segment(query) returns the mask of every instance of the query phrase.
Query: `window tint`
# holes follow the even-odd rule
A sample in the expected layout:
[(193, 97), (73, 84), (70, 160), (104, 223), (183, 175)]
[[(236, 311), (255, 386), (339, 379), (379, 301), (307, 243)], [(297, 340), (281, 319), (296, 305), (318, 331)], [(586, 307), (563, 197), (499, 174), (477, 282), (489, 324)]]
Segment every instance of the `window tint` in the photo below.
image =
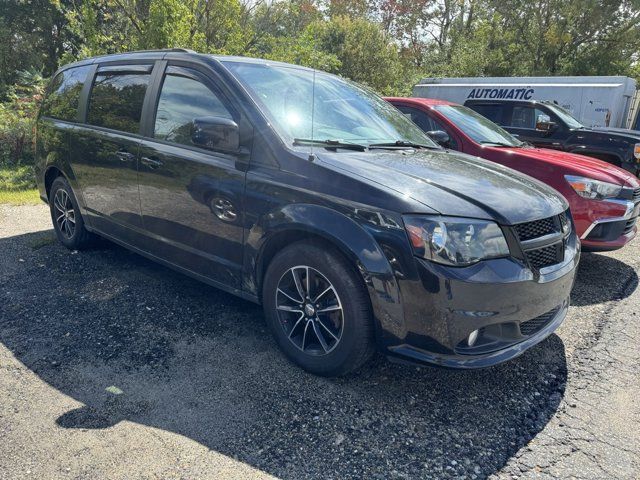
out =
[(536, 124), (536, 120), (539, 115), (546, 115), (545, 112), (538, 109), (526, 106), (514, 106), (512, 111), (511, 124), (512, 128), (535, 129)]
[(68, 121), (75, 121), (78, 108), (80, 94), (90, 66), (82, 66), (68, 69), (58, 74), (49, 86), (49, 92), (43, 103), (41, 110), (41, 115)]
[(145, 73), (132, 73), (111, 72), (97, 74), (90, 96), (88, 118), (88, 123), (129, 133), (138, 133), (144, 98), (150, 75)]
[(202, 83), (194, 79), (169, 73), (164, 80), (157, 109), (154, 132), (155, 138), (186, 145), (193, 145), (191, 138), (192, 121), (197, 118), (209, 116), (214, 116), (232, 119), (231, 113), (226, 109), (218, 95)]
[(500, 125), (504, 125), (502, 114), (503, 109), (501, 105), (471, 105), (471, 108), (483, 116), (496, 123)]
[(398, 106), (398, 109), (402, 112), (425, 132), (436, 131), (442, 131), (448, 134), (450, 138), (448, 145), (449, 148), (454, 149), (458, 149), (457, 143), (447, 128), (439, 121), (431, 117), (426, 113), (415, 108), (404, 106)]

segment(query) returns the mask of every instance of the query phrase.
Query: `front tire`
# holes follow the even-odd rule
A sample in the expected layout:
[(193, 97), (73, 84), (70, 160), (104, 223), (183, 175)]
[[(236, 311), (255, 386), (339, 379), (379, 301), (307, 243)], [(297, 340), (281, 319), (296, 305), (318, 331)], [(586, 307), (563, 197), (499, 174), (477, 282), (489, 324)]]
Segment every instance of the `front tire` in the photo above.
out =
[(359, 368), (370, 358), (374, 350), (373, 325), (370, 302), (363, 282), (353, 266), (337, 251), (321, 244), (308, 242), (296, 242), (280, 252), (270, 263), (263, 282), (263, 303), (266, 319), (279, 346), (290, 360), (309, 372), (324, 376), (334, 376), (343, 375)]
[(73, 250), (78, 250), (86, 248), (92, 244), (94, 237), (85, 227), (84, 223), (76, 198), (70, 185), (66, 179), (60, 176), (56, 178), (53, 182), (49, 192), (49, 202), (52, 221), (57, 238), (67, 248)]

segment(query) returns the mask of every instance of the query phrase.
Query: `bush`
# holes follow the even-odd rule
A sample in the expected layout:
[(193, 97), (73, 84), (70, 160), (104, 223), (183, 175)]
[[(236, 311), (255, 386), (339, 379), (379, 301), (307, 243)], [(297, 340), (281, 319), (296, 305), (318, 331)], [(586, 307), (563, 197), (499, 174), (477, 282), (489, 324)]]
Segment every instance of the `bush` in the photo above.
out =
[(36, 188), (35, 176), (34, 174), (33, 167), (29, 166), (13, 166), (15, 167), (4, 168), (0, 168), (0, 191), (16, 191), (27, 190)]
[(33, 126), (39, 103), (42, 96), (43, 80), (39, 74), (30, 72), (20, 74), (20, 84), (9, 87), (5, 102), (0, 103), (0, 166), (10, 167), (24, 165), (29, 165), (33, 163)]

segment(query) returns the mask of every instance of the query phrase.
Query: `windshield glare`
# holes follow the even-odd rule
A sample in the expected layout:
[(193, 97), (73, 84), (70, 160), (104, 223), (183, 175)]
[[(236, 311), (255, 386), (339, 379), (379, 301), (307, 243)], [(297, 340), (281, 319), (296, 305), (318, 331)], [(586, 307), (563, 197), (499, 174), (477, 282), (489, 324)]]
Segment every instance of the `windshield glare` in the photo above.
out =
[(401, 141), (415, 143), (437, 148), (436, 144), (393, 106), (365, 88), (333, 75), (292, 66), (271, 65), (224, 61), (225, 65), (245, 87), (267, 116), (280, 136), (289, 144), (295, 139), (332, 140), (365, 145)]
[(524, 144), (496, 124), (469, 108), (464, 106), (454, 105), (439, 105), (434, 108), (446, 117), (475, 142), (482, 144), (493, 144), (517, 147)]
[(570, 112), (562, 107), (554, 104), (545, 104), (551, 110), (572, 129), (584, 128), (584, 125), (574, 118)]

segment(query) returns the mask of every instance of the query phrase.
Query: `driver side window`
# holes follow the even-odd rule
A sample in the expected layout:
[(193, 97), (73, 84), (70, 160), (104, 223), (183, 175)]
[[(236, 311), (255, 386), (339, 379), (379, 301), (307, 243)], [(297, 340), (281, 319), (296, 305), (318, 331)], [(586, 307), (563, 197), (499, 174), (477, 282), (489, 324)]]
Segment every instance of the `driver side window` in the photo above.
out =
[(212, 116), (233, 119), (232, 115), (224, 105), (220, 97), (209, 88), (198, 80), (172, 72), (171, 66), (164, 79), (157, 109), (154, 130), (154, 138), (189, 146), (194, 146), (192, 139), (192, 124), (194, 119), (202, 117), (208, 117)]
[(443, 131), (449, 135), (448, 147), (455, 150), (459, 149), (457, 143), (450, 132), (438, 121), (434, 119), (424, 112), (415, 108), (403, 106), (398, 106), (399, 110), (426, 133), (432, 131)]
[(548, 114), (539, 109), (526, 106), (514, 106), (512, 111), (511, 122), (511, 127), (516, 128), (535, 130), (537, 119), (539, 115), (548, 115)]

